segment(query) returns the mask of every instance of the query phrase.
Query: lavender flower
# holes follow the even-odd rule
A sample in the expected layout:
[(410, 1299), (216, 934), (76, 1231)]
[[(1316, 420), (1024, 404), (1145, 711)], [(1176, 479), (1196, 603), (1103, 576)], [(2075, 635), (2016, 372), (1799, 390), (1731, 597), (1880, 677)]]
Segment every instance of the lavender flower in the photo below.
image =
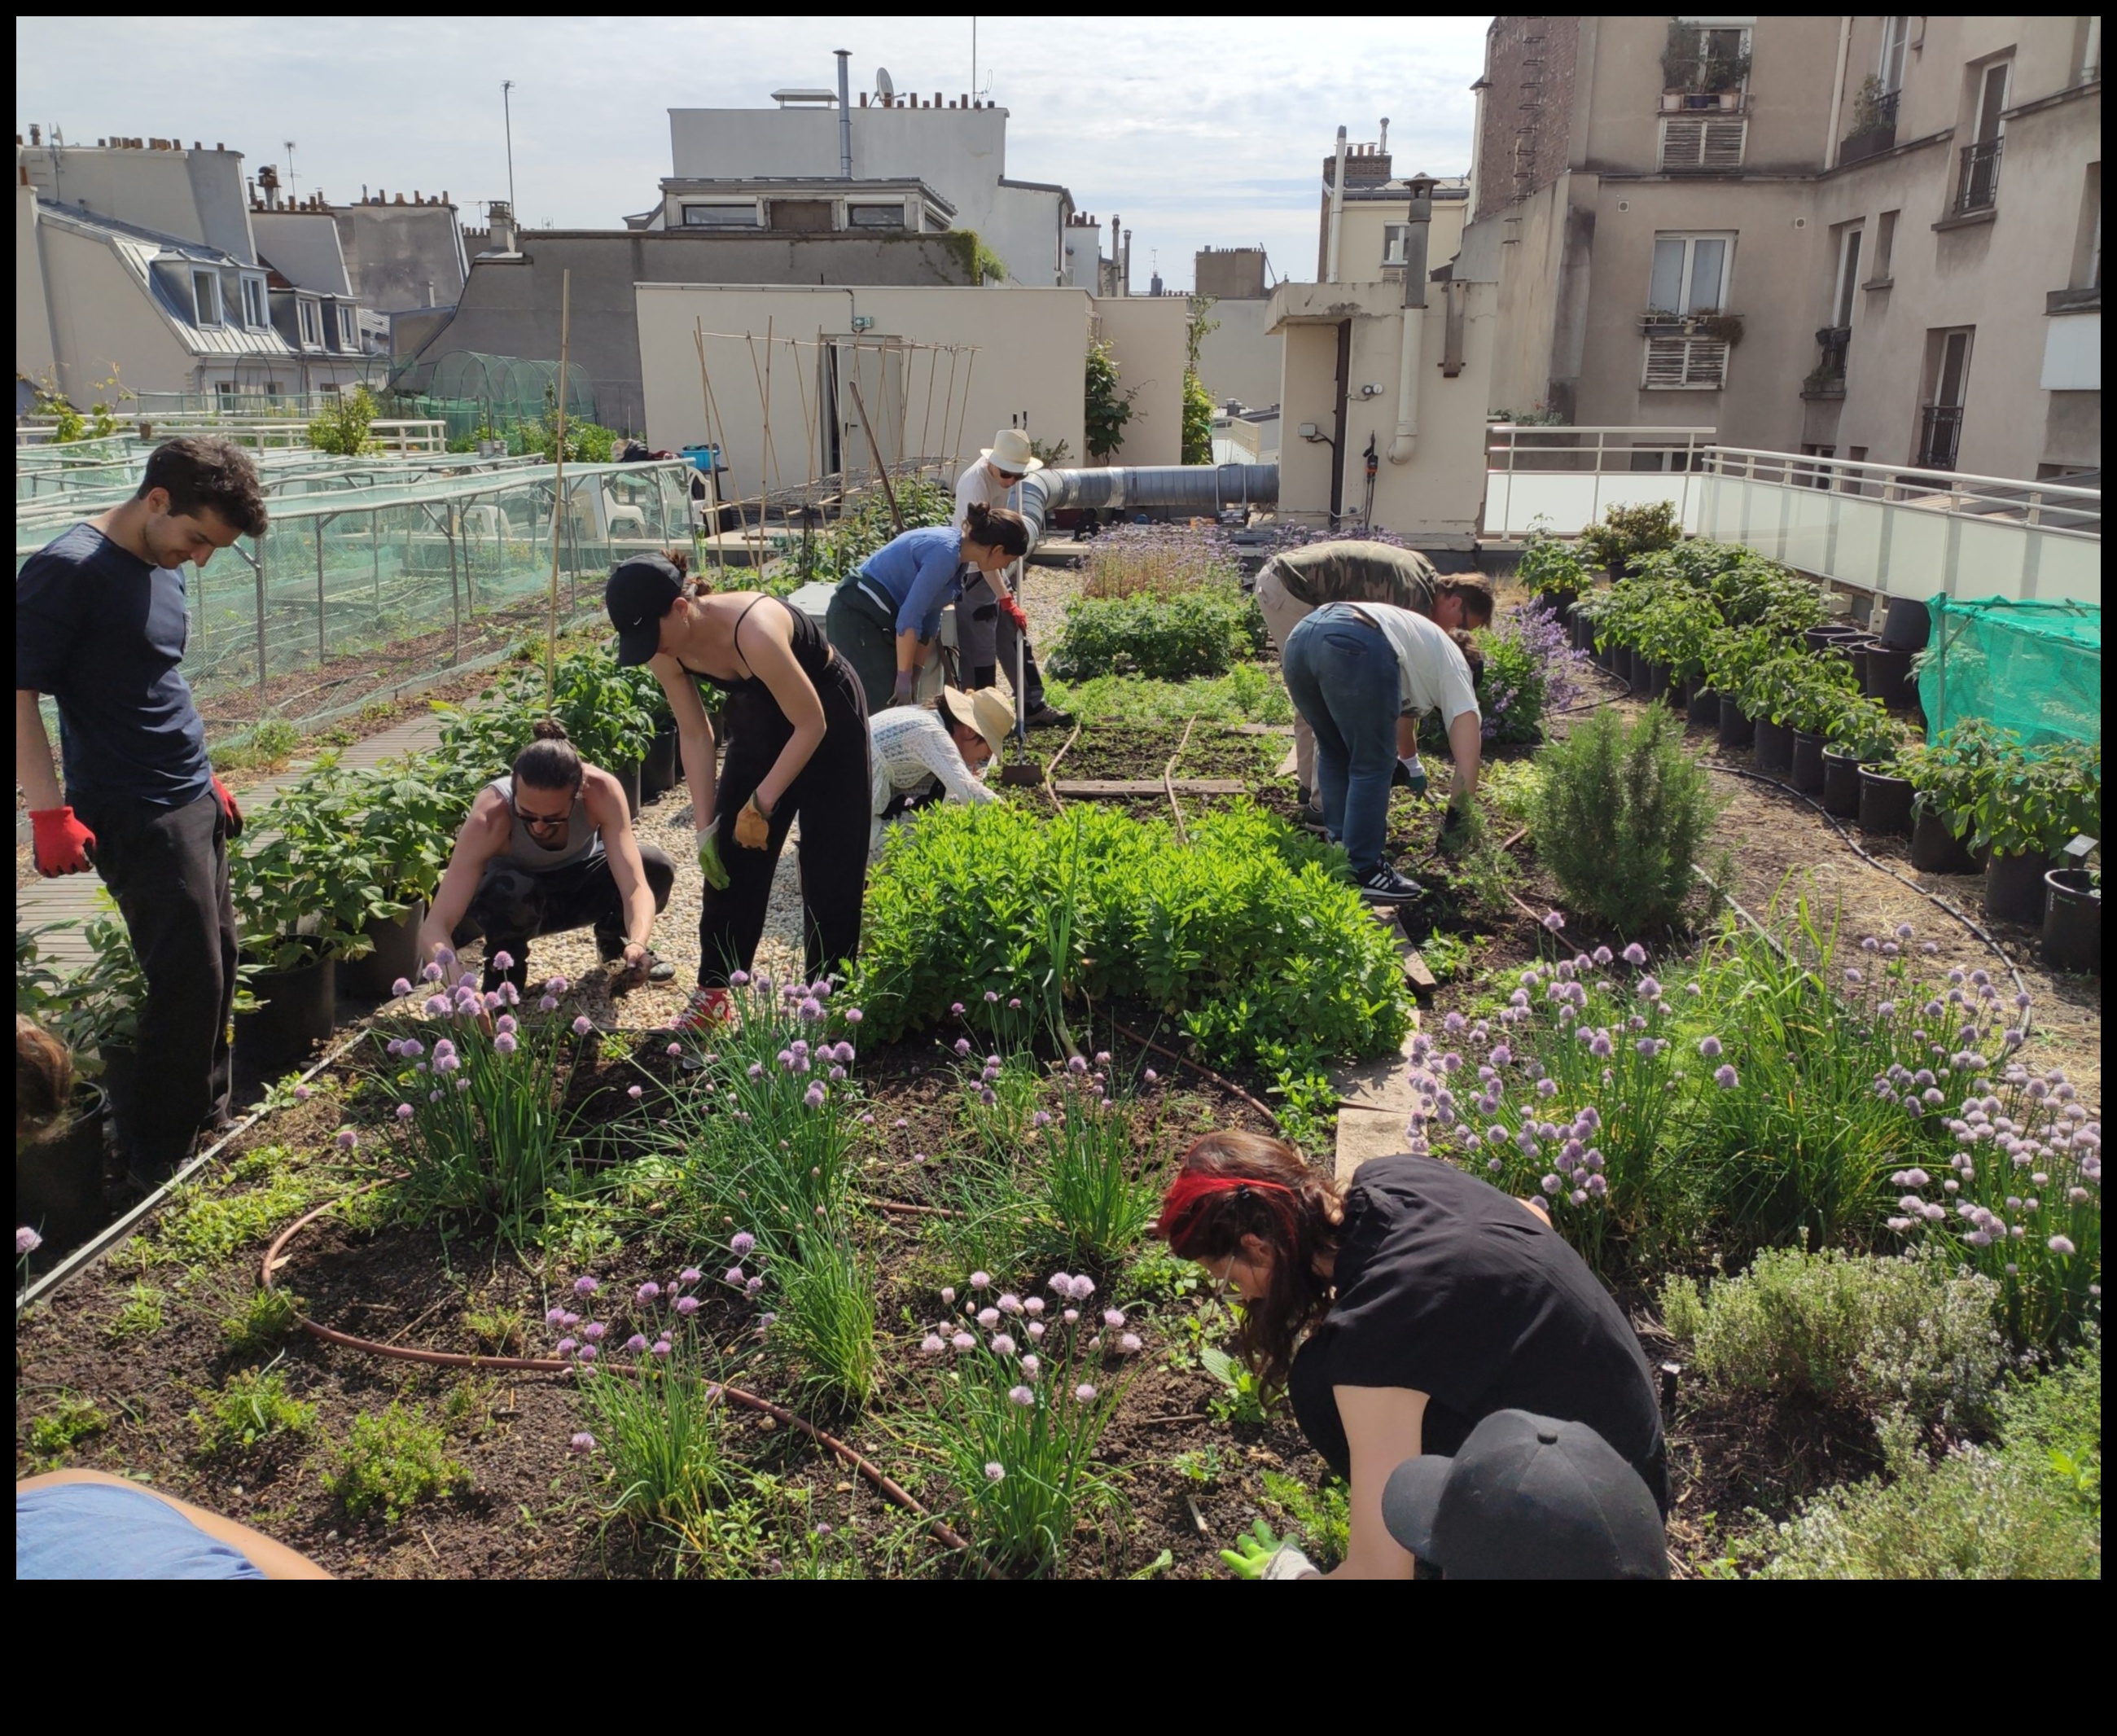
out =
[(1723, 1045), (1718, 1037), (1709, 1035), (1700, 1041), (1698, 1046), (1700, 1054), (1704, 1058), (1709, 1060), (1718, 1059), (1723, 1053)]
[(571, 1029), (576, 1037), (588, 1037), (593, 1029), (592, 1021), (585, 1015), (580, 1015), (572, 1023)]

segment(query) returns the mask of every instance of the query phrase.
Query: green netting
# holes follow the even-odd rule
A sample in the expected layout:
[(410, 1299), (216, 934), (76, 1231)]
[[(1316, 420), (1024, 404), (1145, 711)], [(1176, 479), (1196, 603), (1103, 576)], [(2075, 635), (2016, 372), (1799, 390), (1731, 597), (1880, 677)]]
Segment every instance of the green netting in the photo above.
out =
[[(416, 398), (434, 400), (445, 406), (475, 406), (477, 424), (502, 431), (519, 422), (538, 421), (557, 401), (560, 390), (560, 363), (464, 351), (450, 351), (430, 360), (422, 358), (392, 377), (388, 386), (398, 404)], [(596, 399), (586, 370), (578, 364), (568, 364), (565, 376), (565, 414), (577, 422), (596, 420)], [(458, 428), (457, 421), (468, 419), (459, 410), (442, 409), (437, 413), (450, 422), (450, 438), (462, 438), (472, 427)]]
[(1921, 703), (1935, 735), (1963, 718), (1981, 718), (2016, 732), (2027, 743), (2064, 738), (2100, 742), (2100, 606), (2064, 602), (1969, 600), (1937, 596), (1929, 601), (1932, 631), (1919, 678)]

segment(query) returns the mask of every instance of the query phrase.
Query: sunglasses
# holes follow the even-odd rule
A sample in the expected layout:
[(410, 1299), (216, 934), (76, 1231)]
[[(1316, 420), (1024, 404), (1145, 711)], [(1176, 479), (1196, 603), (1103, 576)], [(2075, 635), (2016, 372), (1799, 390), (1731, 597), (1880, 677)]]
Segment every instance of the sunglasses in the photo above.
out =
[(1022, 480), (1026, 473), (1008, 470), (994, 466), (994, 475), (1003, 482), (1011, 485)]
[(570, 806), (566, 811), (557, 815), (543, 815), (523, 810), (517, 804), (510, 804), (514, 817), (532, 830), (546, 829), (565, 825), (570, 821), (571, 815)]

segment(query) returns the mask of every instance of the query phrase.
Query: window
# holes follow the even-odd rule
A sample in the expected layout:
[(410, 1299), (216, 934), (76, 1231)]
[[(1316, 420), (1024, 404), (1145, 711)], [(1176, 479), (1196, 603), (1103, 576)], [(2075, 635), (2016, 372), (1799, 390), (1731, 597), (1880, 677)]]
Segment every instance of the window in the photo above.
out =
[(1974, 328), (1936, 329), (1928, 333), (1926, 402), (1921, 412), (1919, 450), (1915, 461), (1922, 467), (1945, 470), (1955, 469), (1959, 446)]
[(1724, 309), (1735, 233), (1661, 233), (1655, 238), (1648, 305), (1652, 313), (1672, 316)]
[(265, 284), (262, 278), (244, 275), (241, 280), (245, 326), (252, 329), (261, 329), (269, 324)]
[(1884, 95), (1894, 94), (1902, 90), (1911, 20), (1908, 15), (1884, 17), (1881, 52), (1878, 75)]
[(1961, 217), (1990, 210), (1995, 205), (2010, 67), (2009, 61), (2003, 60), (1986, 67), (1977, 76), (1972, 118), (1972, 143), (1962, 148), (1958, 192), (1953, 214)]
[(1863, 232), (1859, 224), (1845, 226), (1840, 236), (1837, 276), (1830, 324), (1837, 328), (1849, 328), (1852, 322), (1853, 302), (1859, 280), (1858, 275)]
[(1750, 30), (1739, 26), (1708, 25), (1679, 21), (1671, 25), (1663, 57), (1664, 89), (1700, 95), (1741, 90), (1750, 70)]
[(298, 322), (300, 339), (304, 347), (321, 347), (321, 337), (317, 302), (307, 297), (297, 299)]
[(1747, 122), (1741, 118), (1709, 118), (1677, 116), (1666, 118), (1662, 121), (1659, 166), (1665, 172), (1697, 171), (1726, 173), (1739, 169), (1743, 163)]
[(1879, 215), (1873, 264), (1874, 275), (1867, 287), (1881, 288), (1892, 282), (1893, 239), (1900, 212), (1897, 210), (1887, 210)]
[(1402, 266), (1407, 264), (1409, 230), (1409, 224), (1384, 224), (1383, 238), (1382, 264), (1386, 266)]
[(904, 207), (900, 204), (851, 204), (847, 209), (848, 228), (869, 229), (894, 229), (905, 228)]
[(340, 348), (353, 351), (359, 347), (359, 339), (357, 308), (351, 303), (341, 303), (337, 307)]
[(222, 324), (221, 289), (219, 275), (215, 271), (195, 270), (190, 274), (194, 299), (196, 323), (201, 326), (217, 326)]
[(684, 224), (685, 227), (720, 228), (755, 228), (759, 226), (757, 206), (754, 201), (745, 201), (740, 203), (687, 204), (682, 207)]
[[(1820, 489), (1827, 489), (1831, 486), (1833, 473), (1828, 464), (1798, 466), (1797, 484)], [(1835, 458), (1835, 444), (1803, 443), (1801, 449), (1802, 456), (1827, 460)]]
[(215, 390), (221, 410), (232, 411), (237, 408), (237, 400), (239, 390), (238, 383), (231, 379), (215, 382)]

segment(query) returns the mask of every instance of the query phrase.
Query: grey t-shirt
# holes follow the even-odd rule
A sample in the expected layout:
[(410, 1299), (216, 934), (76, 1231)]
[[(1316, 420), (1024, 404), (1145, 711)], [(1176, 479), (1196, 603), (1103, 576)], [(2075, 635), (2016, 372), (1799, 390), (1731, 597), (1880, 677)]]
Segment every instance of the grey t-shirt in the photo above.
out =
[(1424, 555), (1373, 541), (1344, 539), (1312, 543), (1284, 552), (1268, 564), (1289, 595), (1314, 607), (1331, 602), (1384, 603), (1430, 616), (1433, 610), (1435, 568)]

